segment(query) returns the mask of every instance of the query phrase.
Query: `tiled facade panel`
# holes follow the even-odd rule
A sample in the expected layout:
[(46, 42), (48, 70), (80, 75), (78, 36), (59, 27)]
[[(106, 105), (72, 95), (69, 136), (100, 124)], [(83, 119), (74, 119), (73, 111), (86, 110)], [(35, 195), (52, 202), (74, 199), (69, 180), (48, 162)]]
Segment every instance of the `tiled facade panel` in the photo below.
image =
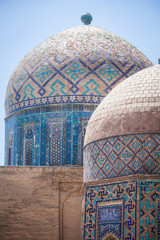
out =
[(154, 181), (148, 180), (149, 181), (145, 180), (146, 181), (140, 181), (140, 208), (139, 215), (140, 213), (139, 220), (139, 230), (140, 228), (139, 235), (139, 240), (149, 239), (151, 240), (160, 239), (160, 190), (160, 181), (156, 180)]
[(140, 180), (135, 181), (131, 181), (114, 183), (113, 184), (103, 183), (97, 185), (93, 185), (86, 187), (85, 202), (84, 225), (84, 240), (91, 240), (113, 239), (124, 240), (147, 240), (145, 239), (152, 240), (159, 239), (160, 237), (160, 180)]
[[(7, 120), (7, 124), (5, 128), (5, 159), (4, 163), (8, 165), (8, 164), (12, 165), (16, 165), (16, 161), (17, 147), (16, 139), (17, 139), (17, 121), (17, 114), (13, 115), (9, 118)], [(11, 142), (11, 137), (12, 139), (12, 145)]]
[(74, 107), (75, 110), (66, 107), (64, 111), (62, 108), (52, 111), (54, 109), (46, 110), (38, 109), (21, 112), (21, 114), (10, 117), (6, 120), (6, 165), (11, 165), (50, 166), (58, 166), (68, 164), (74, 164), (83, 165), (83, 143), (85, 131), (88, 121), (93, 111), (91, 106), (90, 110), (85, 111), (81, 105), (81, 110), (78, 110)]
[[(134, 180), (129, 182), (122, 182), (120, 183), (92, 186), (86, 188), (85, 205), (84, 230), (84, 239), (87, 240), (96, 240), (94, 239), (102, 240), (103, 238), (111, 233), (115, 235), (117, 239), (131, 240), (136, 239), (136, 222), (137, 200), (137, 184)], [(101, 209), (103, 205), (103, 210)]]
[(30, 166), (34, 165), (35, 154), (34, 133), (34, 124), (25, 124), (23, 129), (23, 133), (21, 141), (23, 145), (23, 158), (24, 160), (23, 165), (32, 165)]

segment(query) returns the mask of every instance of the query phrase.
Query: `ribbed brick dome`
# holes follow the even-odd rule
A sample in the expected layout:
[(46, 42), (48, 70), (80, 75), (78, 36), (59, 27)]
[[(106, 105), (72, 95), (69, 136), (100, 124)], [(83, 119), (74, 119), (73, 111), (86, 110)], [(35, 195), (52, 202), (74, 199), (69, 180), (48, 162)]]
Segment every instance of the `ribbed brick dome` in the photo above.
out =
[(156, 65), (143, 70), (135, 74), (124, 81), (117, 86), (104, 98), (91, 117), (87, 126), (84, 144), (85, 148), (85, 168), (85, 181), (96, 180), (100, 178), (104, 178), (138, 174), (160, 174), (160, 94), (160, 65)]

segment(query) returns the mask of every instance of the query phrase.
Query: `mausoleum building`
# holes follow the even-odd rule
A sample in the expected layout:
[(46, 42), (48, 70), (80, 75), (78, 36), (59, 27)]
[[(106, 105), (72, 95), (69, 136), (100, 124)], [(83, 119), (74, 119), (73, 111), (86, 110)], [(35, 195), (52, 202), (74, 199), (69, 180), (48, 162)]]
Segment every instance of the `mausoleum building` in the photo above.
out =
[(38, 46), (23, 59), (10, 77), (6, 93), (5, 106), (5, 166), (0, 168), (0, 179), (1, 183), (0, 194), (0, 239), (5, 240), (59, 240), (81, 240), (107, 240), (160, 239), (160, 233), (160, 83), (160, 65), (154, 66), (148, 58), (135, 47), (120, 37), (103, 29), (90, 25), (93, 17), (87, 13), (81, 18), (84, 25), (65, 30), (48, 39)]

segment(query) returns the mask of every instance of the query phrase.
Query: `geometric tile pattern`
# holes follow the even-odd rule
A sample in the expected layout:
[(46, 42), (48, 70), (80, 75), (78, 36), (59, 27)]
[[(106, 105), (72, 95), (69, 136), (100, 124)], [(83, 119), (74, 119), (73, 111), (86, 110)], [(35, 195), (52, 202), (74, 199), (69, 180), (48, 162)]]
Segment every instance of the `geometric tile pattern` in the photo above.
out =
[(131, 240), (136, 239), (136, 221), (137, 199), (137, 185), (135, 181), (130, 181), (126, 182), (122, 182), (110, 184), (106, 184), (86, 187), (85, 204), (84, 229), (84, 240), (104, 239), (104, 236), (108, 236), (109, 233), (114, 234), (118, 239)]
[(99, 70), (99, 73), (103, 76), (105, 76), (106, 80), (109, 82), (115, 77), (121, 73), (117, 70), (118, 69), (110, 64), (108, 64), (104, 66), (104, 67)]
[[(17, 120), (14, 127), (14, 132), (17, 136), (17, 137), (14, 142), (15, 142), (15, 146), (16, 150), (14, 158), (16, 159), (16, 161), (13, 165), (35, 166), (39, 165), (39, 146), (38, 142), (39, 138), (38, 136), (38, 132), (40, 132), (40, 118), (36, 114), (34, 115), (29, 115), (24, 117), (20, 116)], [(7, 160), (7, 155), (6, 157), (6, 162)]]
[(56, 122), (55, 120), (51, 122), (50, 121), (48, 128), (49, 126), (49, 130), (47, 142), (49, 146), (48, 148), (49, 150), (49, 154), (50, 164), (48, 165), (52, 166), (61, 165), (61, 164), (63, 157), (64, 152), (63, 143), (63, 139), (66, 137), (62, 134), (64, 133), (63, 127), (63, 123), (62, 121)]
[(34, 158), (34, 151), (35, 153), (34, 149), (35, 145), (34, 147), (34, 125), (32, 124), (28, 125), (27, 123), (26, 125), (24, 125), (23, 133), (22, 134), (23, 138), (22, 141), (24, 144), (24, 161), (25, 161), (24, 165), (28, 166), (29, 165), (35, 165), (33, 164)]
[(91, 181), (101, 179), (123, 176), (138, 174), (160, 174), (160, 134), (135, 134), (131, 135), (126, 135), (117, 137), (113, 137), (93, 142), (87, 145), (84, 150), (84, 181)]
[[(79, 128), (80, 126), (79, 132), (82, 134), (79, 134), (79, 139), (78, 152), (80, 153), (78, 159), (79, 164), (81, 161), (83, 164), (83, 151), (84, 139), (85, 135), (88, 122), (89, 118), (88, 120), (88, 117), (80, 117), (79, 120)], [(75, 150), (76, 151), (77, 151), (75, 147), (74, 146)]]
[[(64, 139), (66, 139), (66, 128), (67, 124), (66, 123), (66, 119), (65, 115), (60, 114), (61, 118), (58, 118), (58, 114), (56, 114), (56, 117), (52, 119), (53, 113), (51, 116), (47, 115), (47, 118), (44, 114), (43, 119), (45, 116), (45, 120), (46, 124), (42, 125), (42, 132), (43, 130), (46, 134), (42, 136), (44, 147), (45, 145), (44, 152), (42, 152), (43, 159), (44, 157), (45, 159), (45, 165), (54, 166), (62, 165), (65, 164), (66, 160), (66, 143)], [(68, 141), (71, 139), (67, 138)]]
[[(16, 165), (16, 160), (17, 144), (15, 140), (17, 139), (17, 132), (16, 128), (17, 122), (17, 118), (16, 114), (15, 114), (8, 118), (7, 122), (6, 120), (5, 133), (5, 161), (5, 165)], [(14, 147), (10, 149), (11, 138), (12, 138), (12, 143), (11, 145)], [(10, 155), (10, 151), (11, 149), (12, 153)], [(10, 136), (13, 134), (13, 137)], [(11, 158), (9, 157), (12, 156)]]
[[(33, 107), (67, 103), (99, 104), (103, 98), (105, 96), (111, 91), (114, 86), (136, 72), (152, 65), (150, 61), (134, 47), (122, 39), (101, 29), (90, 26), (85, 28), (81, 27), (70, 29), (55, 36), (49, 39), (31, 52), (19, 65), (12, 75), (9, 82), (6, 95), (6, 116), (14, 112), (24, 109)], [(90, 35), (88, 38), (88, 30)]]
[(139, 238), (140, 240), (149, 239), (151, 240), (160, 239), (160, 209), (160, 181), (158, 180), (145, 180), (141, 181), (140, 182), (140, 200), (139, 207), (140, 211), (139, 212), (140, 216), (139, 227), (140, 231), (139, 232)]
[(13, 163), (13, 157), (14, 157), (13, 153), (14, 149), (12, 148), (14, 148), (13, 144), (14, 142), (13, 137), (13, 133), (11, 130), (9, 134), (9, 138), (8, 153), (8, 161), (9, 165), (12, 165)]
[(68, 164), (75, 164), (82, 165), (83, 161), (83, 145), (85, 130), (89, 119), (95, 107), (96, 106), (89, 107), (86, 111), (85, 106), (71, 106), (70, 105), (63, 107), (60, 106), (40, 108), (30, 110), (26, 110), (15, 115), (11, 116), (6, 119), (6, 139), (5, 144), (6, 148), (5, 157), (6, 160), (5, 165), (19, 165), (42, 166), (56, 166)]
[(160, 239), (160, 198), (155, 199), (157, 200), (156, 203), (156, 222), (155, 220), (156, 224), (156, 229), (155, 230), (157, 239)]

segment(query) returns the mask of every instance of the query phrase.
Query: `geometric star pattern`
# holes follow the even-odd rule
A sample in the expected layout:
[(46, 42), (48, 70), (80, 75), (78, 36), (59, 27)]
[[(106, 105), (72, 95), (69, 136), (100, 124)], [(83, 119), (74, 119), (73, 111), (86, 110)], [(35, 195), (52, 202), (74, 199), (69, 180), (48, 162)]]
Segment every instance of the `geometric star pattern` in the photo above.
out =
[(101, 140), (91, 143), (86, 146), (84, 150), (84, 161), (85, 181), (91, 181), (101, 179), (116, 177), (138, 174), (160, 174), (160, 134), (134, 134), (132, 135), (126, 135), (118, 137), (114, 137)]

